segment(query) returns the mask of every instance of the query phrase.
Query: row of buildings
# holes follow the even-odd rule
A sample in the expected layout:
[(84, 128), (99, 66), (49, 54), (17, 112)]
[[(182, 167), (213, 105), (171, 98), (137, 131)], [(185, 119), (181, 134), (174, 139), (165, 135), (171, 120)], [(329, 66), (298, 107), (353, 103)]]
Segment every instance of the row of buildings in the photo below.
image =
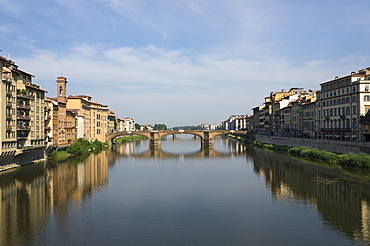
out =
[(56, 79), (57, 94), (56, 98), (46, 97), (46, 91), (32, 81), (34, 75), (30, 74), (19, 69), (17, 65), (12, 61), (0, 56), (0, 77), (1, 81), (0, 92), (0, 127), (1, 155), (3, 156), (15, 154), (17, 150), (23, 150), (31, 148), (54, 146), (65, 146), (70, 144), (80, 137), (92, 141), (96, 140), (105, 141), (105, 134), (116, 130), (121, 131), (130, 131), (135, 130), (135, 124), (133, 119), (129, 118), (118, 118), (113, 111), (109, 109), (107, 105), (95, 102), (90, 96), (82, 95), (71, 95), (67, 96), (67, 79), (61, 76)]
[(251, 115), (233, 115), (228, 119), (217, 125), (211, 125), (207, 124), (199, 126), (203, 129), (210, 128), (236, 130), (246, 130), (268, 135), (294, 137), (357, 141), (370, 141), (370, 134), (369, 130), (370, 120), (370, 68), (366, 68), (349, 74), (343, 77), (336, 77), (332, 80), (324, 82), (320, 84), (320, 90), (305, 90), (302, 88), (292, 88), (287, 91), (283, 90), (276, 92), (271, 92), (269, 96), (265, 97), (263, 104), (253, 108)]

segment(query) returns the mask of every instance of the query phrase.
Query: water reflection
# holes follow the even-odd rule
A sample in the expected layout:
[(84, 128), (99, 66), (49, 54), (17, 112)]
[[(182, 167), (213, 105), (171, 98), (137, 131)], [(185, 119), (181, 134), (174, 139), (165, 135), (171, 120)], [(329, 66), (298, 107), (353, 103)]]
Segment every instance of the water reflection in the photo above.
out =
[[(164, 159), (203, 158), (209, 158), (232, 157), (246, 154), (246, 147), (237, 141), (228, 141), (224, 139), (216, 142), (215, 145), (207, 146), (209, 145), (201, 145), (199, 139), (191, 138), (185, 140), (178, 137), (171, 137), (172, 138), (167, 138), (158, 146), (149, 146), (148, 141), (130, 142), (123, 145), (115, 145), (112, 149), (112, 151), (120, 156), (124, 156), (141, 159), (145, 158), (158, 159)], [(185, 144), (190, 143), (192, 144), (190, 148)]]
[(273, 153), (261, 150), (252, 150), (253, 154), (255, 174), (265, 179), (266, 185), (271, 191), (274, 199), (279, 202), (297, 203), (306, 204), (317, 209), (325, 225), (351, 238), (368, 243), (370, 242), (370, 192), (369, 183), (357, 181), (350, 177), (344, 174), (340, 168), (328, 168), (307, 164), (283, 154)]
[(0, 192), (1, 196), (0, 209), (0, 245), (10, 245), (29, 244), (32, 242), (34, 235), (43, 230), (47, 216), (57, 217), (61, 221), (68, 221), (67, 214), (68, 201), (82, 201), (85, 195), (89, 195), (92, 191), (107, 185), (108, 179), (108, 152), (103, 152), (97, 155), (89, 155), (87, 159), (78, 165), (63, 163), (56, 165), (52, 165), (45, 163), (41, 163), (23, 167), (15, 170), (9, 171), (0, 175)]
[(220, 158), (225, 161), (236, 156), (245, 156), (253, 166), (254, 174), (263, 179), (265, 185), (271, 192), (273, 200), (278, 204), (291, 206), (295, 204), (302, 204), (318, 212), (326, 229), (360, 242), (370, 243), (370, 187), (368, 182), (358, 181), (343, 173), (343, 169), (325, 167), (304, 163), (287, 155), (248, 148), (235, 141), (223, 140), (216, 141), (214, 146), (207, 147), (199, 145), (193, 146), (182, 153), (178, 150), (171, 152), (167, 145), (172, 145), (179, 139), (167, 139), (160, 147), (150, 148), (147, 141), (133, 142), (115, 146), (111, 149), (97, 154), (92, 154), (82, 159), (69, 160), (58, 164), (48, 162), (36, 164), (5, 172), (0, 174), (0, 245), (39, 244), (38, 235), (55, 227), (55, 231), (67, 227), (74, 222), (70, 210), (75, 209), (70, 205), (77, 206), (90, 199), (91, 195), (108, 186), (108, 172), (116, 165), (121, 158), (128, 159), (185, 159)]

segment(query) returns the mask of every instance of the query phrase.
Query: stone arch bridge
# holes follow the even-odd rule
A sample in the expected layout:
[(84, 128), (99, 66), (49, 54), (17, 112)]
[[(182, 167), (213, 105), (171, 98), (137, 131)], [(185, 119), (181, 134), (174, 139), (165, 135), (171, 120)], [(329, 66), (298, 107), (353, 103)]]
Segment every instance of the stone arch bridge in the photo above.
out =
[(162, 137), (169, 135), (184, 134), (189, 134), (197, 136), (202, 140), (202, 144), (207, 145), (213, 145), (215, 137), (222, 135), (233, 134), (242, 135), (246, 135), (247, 131), (223, 130), (160, 130), (156, 131), (118, 131), (106, 134), (106, 140), (111, 144), (113, 144), (113, 139), (119, 137), (134, 135), (139, 135), (147, 137), (149, 140), (150, 145), (159, 145)]

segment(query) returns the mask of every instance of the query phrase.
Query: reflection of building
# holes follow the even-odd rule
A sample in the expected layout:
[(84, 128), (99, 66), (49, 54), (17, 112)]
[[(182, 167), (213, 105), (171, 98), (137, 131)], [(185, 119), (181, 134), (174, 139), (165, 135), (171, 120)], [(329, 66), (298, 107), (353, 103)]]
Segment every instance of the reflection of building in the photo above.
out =
[(338, 230), (350, 236), (354, 239), (364, 241), (369, 241), (370, 227), (368, 194), (370, 191), (369, 185), (365, 184), (348, 182), (348, 177), (342, 174), (340, 170), (323, 168), (318, 166), (308, 165), (283, 154), (273, 153), (260, 150), (256, 150), (254, 157), (254, 168), (256, 173), (265, 178), (266, 186), (270, 188), (274, 198), (280, 201), (288, 201), (292, 203), (306, 204), (315, 207), (327, 225), (331, 225), (334, 230)]
[(14, 170), (10, 172), (2, 174), (0, 182), (0, 245), (22, 245), (31, 243), (27, 239), (39, 231), (40, 227), (44, 226), (48, 214), (57, 211), (62, 220), (67, 212), (67, 202), (70, 200), (82, 200), (85, 194), (90, 192), (108, 183), (108, 165), (110, 156), (108, 150), (96, 155), (92, 154), (84, 160), (76, 165), (72, 165), (67, 163), (45, 168), (42, 163)]

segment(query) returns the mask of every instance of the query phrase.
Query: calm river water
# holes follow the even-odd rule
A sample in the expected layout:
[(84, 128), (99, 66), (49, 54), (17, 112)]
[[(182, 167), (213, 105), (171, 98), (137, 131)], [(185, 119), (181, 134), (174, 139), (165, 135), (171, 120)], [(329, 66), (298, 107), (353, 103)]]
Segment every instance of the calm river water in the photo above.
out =
[(327, 167), (302, 162), (286, 155), (247, 148), (235, 141), (227, 139), (216, 139), (214, 147), (202, 148), (200, 141), (189, 135), (180, 135), (175, 138), (169, 137), (162, 141), (161, 148), (149, 149), (148, 141), (134, 142), (120, 145), (100, 153), (56, 163), (48, 162), (31, 165), (0, 173), (0, 245), (7, 245), (355, 245), (370, 244), (370, 182), (357, 180), (339, 168)]

